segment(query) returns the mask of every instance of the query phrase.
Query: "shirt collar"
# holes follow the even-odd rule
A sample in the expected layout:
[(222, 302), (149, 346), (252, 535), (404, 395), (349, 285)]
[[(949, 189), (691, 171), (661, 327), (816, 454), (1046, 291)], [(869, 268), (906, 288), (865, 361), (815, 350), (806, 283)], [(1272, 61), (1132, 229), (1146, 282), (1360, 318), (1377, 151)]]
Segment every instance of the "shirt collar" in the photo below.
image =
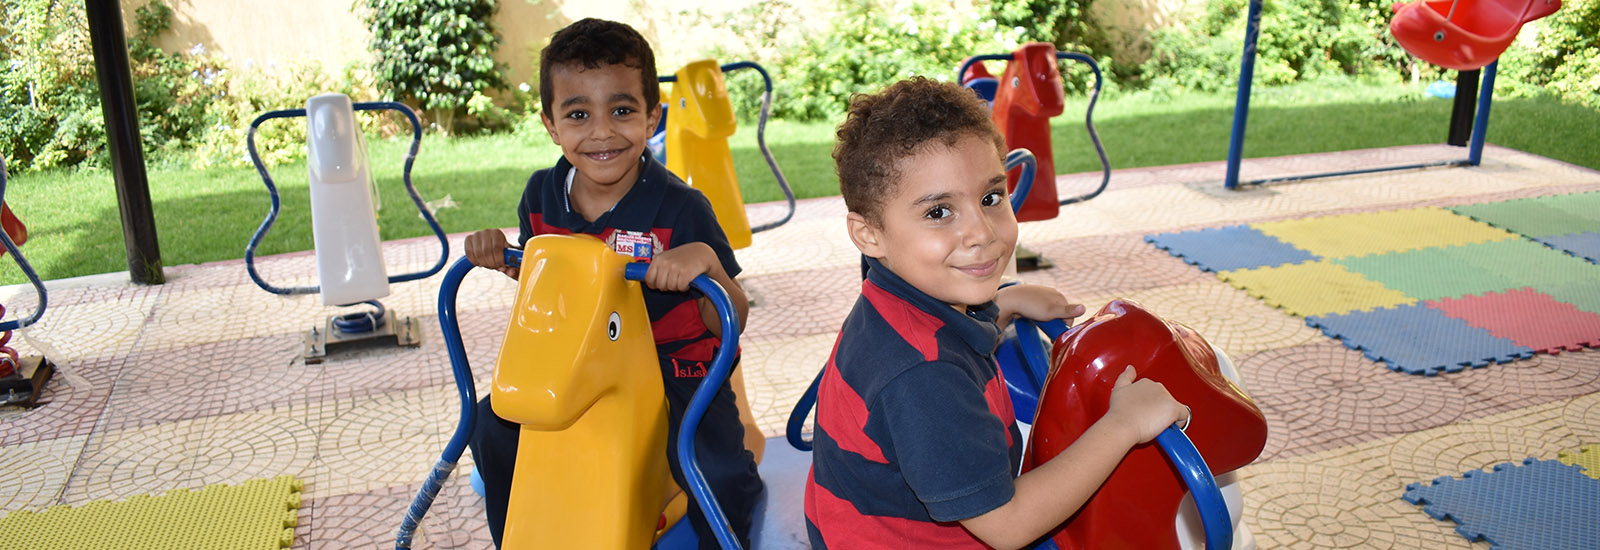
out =
[(868, 267), (867, 279), (873, 284), (939, 320), (955, 331), (956, 335), (975, 351), (984, 355), (992, 354), (999, 344), (1000, 331), (996, 321), (999, 310), (993, 301), (967, 308), (965, 314), (910, 284), (874, 258), (865, 257)]
[(615, 226), (625, 230), (646, 231), (651, 228), (665, 196), (665, 186), (671, 174), (651, 156), (647, 154), (641, 156), (641, 166), (637, 181), (620, 200), (593, 222), (585, 223), (581, 215), (573, 211), (570, 201), (571, 186), (577, 170), (564, 156), (557, 161), (554, 174), (563, 179), (560, 195), (563, 207), (562, 215), (578, 227), (568, 228), (576, 230), (592, 226), (608, 227)]

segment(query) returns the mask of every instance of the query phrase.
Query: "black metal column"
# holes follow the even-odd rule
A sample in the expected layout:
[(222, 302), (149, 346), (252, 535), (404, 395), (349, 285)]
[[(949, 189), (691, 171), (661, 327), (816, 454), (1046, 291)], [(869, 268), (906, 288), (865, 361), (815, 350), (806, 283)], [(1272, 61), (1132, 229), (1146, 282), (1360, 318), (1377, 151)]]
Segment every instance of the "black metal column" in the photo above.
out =
[(1449, 130), (1447, 140), (1447, 144), (1455, 146), (1467, 146), (1471, 135), (1474, 124), (1475, 112), (1481, 68), (1472, 70), (1458, 72), (1456, 87)]
[(130, 276), (134, 282), (144, 284), (162, 284), (164, 278), (146, 172), (120, 5), (117, 0), (85, 0), (86, 12), (96, 67), (110, 159), (116, 185)]

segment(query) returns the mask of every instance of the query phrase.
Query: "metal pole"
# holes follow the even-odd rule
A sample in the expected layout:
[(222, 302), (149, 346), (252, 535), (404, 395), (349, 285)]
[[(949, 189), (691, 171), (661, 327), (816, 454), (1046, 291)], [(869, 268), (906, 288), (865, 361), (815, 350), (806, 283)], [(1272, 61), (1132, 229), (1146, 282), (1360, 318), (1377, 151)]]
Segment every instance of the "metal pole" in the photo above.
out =
[(1471, 136), (1471, 130), (1474, 124), (1474, 108), (1473, 101), (1477, 93), (1480, 70), (1475, 69), (1468, 71), (1459, 71), (1456, 81), (1456, 88), (1447, 139), (1447, 144), (1454, 146), (1466, 146)]
[(1492, 94), (1498, 62), (1497, 60), (1484, 68), (1482, 88), (1479, 94), (1478, 108), (1470, 145), (1468, 164), (1474, 166), (1480, 165), (1492, 100)]
[(1243, 144), (1249, 106), (1249, 102), (1260, 22), (1262, 6), (1262, 0), (1250, 0), (1247, 20), (1247, 26), (1241, 62), (1241, 68), (1228, 155), (1225, 188), (1231, 190), (1237, 187), (1238, 183)]
[(117, 190), (130, 276), (134, 282), (144, 284), (162, 284), (164, 279), (144, 161), (120, 5), (117, 0), (85, 0), (86, 11), (96, 68), (111, 164)]

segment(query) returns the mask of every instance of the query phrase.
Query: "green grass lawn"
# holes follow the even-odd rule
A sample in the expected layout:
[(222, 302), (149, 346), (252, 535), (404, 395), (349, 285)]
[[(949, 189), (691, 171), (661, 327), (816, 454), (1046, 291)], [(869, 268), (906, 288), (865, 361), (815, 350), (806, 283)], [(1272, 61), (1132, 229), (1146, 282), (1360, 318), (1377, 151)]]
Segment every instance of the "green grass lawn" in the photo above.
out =
[[(1422, 96), (1420, 88), (1363, 86), (1343, 82), (1254, 89), (1245, 152), (1247, 158), (1444, 142), (1451, 102)], [(22, 250), (45, 280), (128, 269), (112, 175), (104, 169), (15, 174), (7, 189), (7, 201), (28, 227), (30, 239)], [(514, 207), (530, 171), (553, 164), (559, 152), (545, 136), (499, 135), (454, 139), (426, 136), (412, 178), (424, 199), (437, 202), (448, 195), (454, 205), (436, 211), (442, 226), (449, 233), (516, 225)], [(180, 166), (153, 165), (148, 174), (163, 263), (168, 266), (242, 258), (248, 241), (269, 210), (268, 193), (251, 168), (215, 168), (199, 171)], [(1232, 95), (1189, 95), (1173, 98), (1134, 93), (1102, 98), (1095, 111), (1096, 125), (1114, 169), (1225, 160), (1234, 100)], [(1493, 106), (1487, 142), (1600, 170), (1600, 111), (1551, 99), (1498, 99)], [(789, 123), (776, 120), (768, 125), (767, 141), (792, 187), (801, 198), (838, 194), (831, 156), (835, 123)], [(399, 178), (406, 140), (372, 140), (369, 144), (382, 199), (379, 223), (385, 240), (428, 235)], [(271, 168), (283, 201), (282, 213), (257, 255), (311, 249), (306, 165), (301, 162)], [(1070, 173), (1100, 170), (1082, 124), (1083, 99), (1079, 98), (1052, 124), (1057, 172)], [(746, 124), (730, 144), (746, 202), (778, 200), (783, 198), (756, 146), (754, 124)], [(0, 284), (25, 282), (14, 262), (0, 259)]]

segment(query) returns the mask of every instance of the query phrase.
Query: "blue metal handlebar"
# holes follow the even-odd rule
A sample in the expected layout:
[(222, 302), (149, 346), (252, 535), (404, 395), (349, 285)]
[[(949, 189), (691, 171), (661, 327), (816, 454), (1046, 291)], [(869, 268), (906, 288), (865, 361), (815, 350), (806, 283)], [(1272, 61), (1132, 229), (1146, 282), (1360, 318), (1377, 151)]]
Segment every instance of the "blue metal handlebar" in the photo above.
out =
[[(752, 233), (760, 232), (780, 226), (792, 219), (796, 211), (796, 197), (765, 141), (765, 127), (770, 114), (771, 103), (774, 94), (773, 80), (765, 68), (754, 62), (748, 61), (739, 61), (720, 66), (721, 72), (726, 73), (741, 69), (753, 69), (762, 76), (765, 88), (758, 117), (757, 137), (758, 147), (785, 196), (787, 207), (787, 213), (778, 220), (750, 228)], [(657, 77), (659, 83), (673, 83), (677, 81), (676, 75), (662, 75)]]
[[(48, 300), (47, 292), (40, 278), (22, 254), (13, 240), (4, 231), (0, 229), (0, 243), (11, 255), (37, 292), (39, 302), (34, 312), (25, 318), (0, 323), (0, 332), (10, 331), (29, 326), (37, 322), (42, 316), (47, 306)], [(0, 158), (0, 204), (3, 204), (8, 176), (3, 155)]]
[[(467, 445), (475, 424), (476, 410), (475, 384), (459, 329), (456, 308), (456, 300), (461, 282), (474, 266), (464, 257), (455, 262), (446, 273), (441, 285), (437, 303), (439, 322), (461, 402), (458, 425), (441, 456), (417, 493), (396, 536), (396, 550), (403, 550), (411, 548), (413, 534), (444, 484), (455, 468)], [(508, 261), (514, 254), (520, 265), (521, 251), (507, 250)]]
[(1020, 165), (1021, 171), (1016, 185), (1012, 192), (1010, 202), (1013, 212), (1019, 211), (1027, 195), (1031, 190), (1036, 176), (1037, 166), (1037, 160), (1034, 154), (1026, 149), (1015, 149), (1008, 153), (1004, 161), (1004, 169), (1008, 172)]
[[(698, 463), (694, 442), (695, 434), (713, 398), (731, 374), (733, 358), (738, 348), (739, 328), (736, 310), (725, 289), (713, 279), (703, 274), (694, 278), (691, 285), (710, 300), (717, 310), (721, 328), (722, 341), (715, 354), (711, 364), (690, 402), (681, 421), (676, 451), (689, 491), (700, 504), (700, 508), (721, 546), (726, 550), (741, 550), (742, 546), (735, 535), (729, 522)], [(625, 278), (642, 282), (650, 265), (643, 263), (629, 263), (625, 269)]]
[[(304, 117), (308, 113), (302, 108), (267, 112), (257, 117), (251, 124), (247, 133), (247, 148), (253, 164), (267, 187), (271, 202), (269, 213), (252, 237), (245, 253), (246, 268), (251, 279), (259, 287), (271, 293), (290, 295), (315, 293), (320, 291), (320, 285), (282, 288), (274, 286), (262, 279), (254, 265), (255, 250), (275, 222), (281, 207), (279, 193), (256, 149), (254, 137), (259, 126), (268, 120), (279, 118)], [(387, 282), (396, 283), (426, 278), (440, 271), (448, 261), (449, 245), (447, 237), (413, 184), (411, 176), (414, 161), (419, 151), (422, 127), (416, 114), (405, 104), (397, 102), (359, 102), (351, 104), (354, 111), (392, 110), (404, 114), (412, 125), (413, 133), (412, 140), (404, 161), (403, 180), (407, 192), (425, 220), (430, 226), (441, 244), (441, 254), (437, 262), (429, 269), (412, 273), (390, 276)]]
[(1231, 548), (1233, 541), (1233, 528), (1229, 512), (1214, 477), (1194, 444), (1175, 424), (1156, 436), (1156, 441), (1187, 486), (1199, 513), (1204, 530), (1207, 550), (1219, 550)]

